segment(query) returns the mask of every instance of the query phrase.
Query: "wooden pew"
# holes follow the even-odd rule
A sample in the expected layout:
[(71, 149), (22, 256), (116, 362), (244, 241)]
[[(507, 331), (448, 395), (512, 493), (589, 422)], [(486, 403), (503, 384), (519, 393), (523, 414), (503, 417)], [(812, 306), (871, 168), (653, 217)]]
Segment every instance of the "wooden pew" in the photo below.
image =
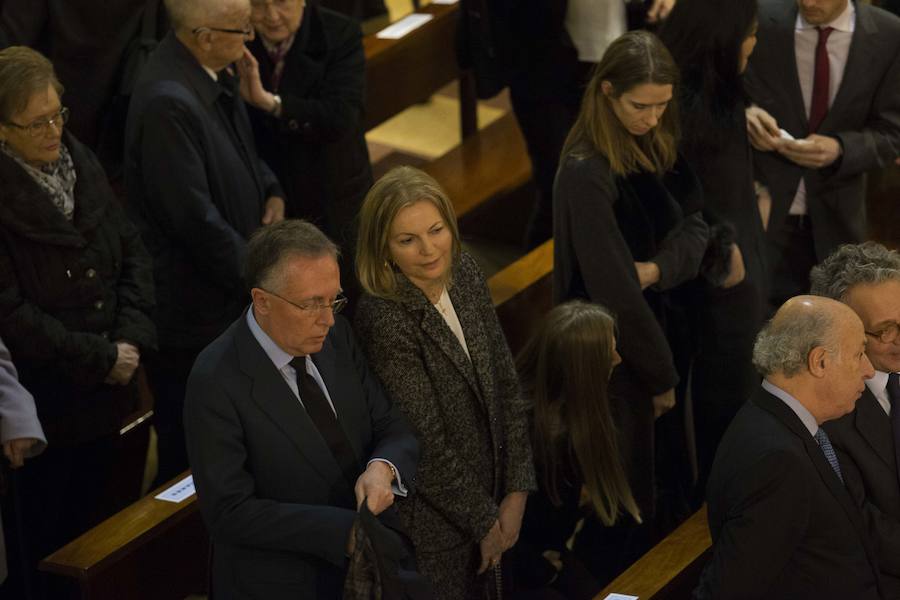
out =
[(704, 506), (654, 547), (599, 593), (593, 600), (604, 600), (610, 593), (616, 593), (636, 596), (642, 600), (688, 600), (698, 581), (700, 573), (709, 557), (711, 541), (707, 520), (706, 507)]

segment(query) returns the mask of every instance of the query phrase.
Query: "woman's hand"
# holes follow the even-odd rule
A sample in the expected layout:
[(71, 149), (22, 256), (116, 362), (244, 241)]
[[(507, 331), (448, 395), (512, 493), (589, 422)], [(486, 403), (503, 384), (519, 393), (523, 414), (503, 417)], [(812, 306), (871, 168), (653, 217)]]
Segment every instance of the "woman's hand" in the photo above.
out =
[(723, 288), (727, 289), (735, 286), (742, 282), (745, 278), (746, 274), (745, 266), (740, 249), (736, 244), (732, 244), (731, 249), (729, 274), (722, 284)]
[(667, 391), (653, 397), (654, 418), (658, 418), (673, 408), (676, 404), (674, 387)]
[(499, 564), (504, 548), (504, 540), (499, 519), (493, 525), (487, 534), (480, 542), (480, 548), (482, 560), (477, 574), (484, 573), (488, 568)]
[(35, 438), (19, 438), (6, 441), (3, 444), (3, 452), (9, 461), (12, 468), (19, 468), (23, 466), (26, 453), (39, 441)]
[(642, 290), (659, 282), (661, 275), (660, 270), (657, 264), (653, 262), (634, 262), (640, 284)]
[(239, 90), (244, 101), (268, 113), (272, 113), (278, 107), (274, 95), (265, 90), (261, 82), (258, 62), (248, 48), (244, 47), (243, 56), (237, 63), (239, 78)]
[(125, 341), (116, 341), (117, 353), (117, 360), (105, 379), (105, 383), (112, 385), (127, 385), (131, 380), (140, 362), (140, 353), (137, 347), (130, 343)]
[(746, 109), (745, 113), (747, 125), (747, 130), (752, 146), (759, 151), (770, 151), (775, 150), (781, 145), (781, 133), (777, 121), (766, 111), (758, 106), (752, 105)]
[(514, 546), (518, 539), (520, 533), (522, 520), (527, 500), (527, 493), (522, 491), (509, 493), (502, 501), (499, 508), (499, 521), (504, 540), (504, 551)]

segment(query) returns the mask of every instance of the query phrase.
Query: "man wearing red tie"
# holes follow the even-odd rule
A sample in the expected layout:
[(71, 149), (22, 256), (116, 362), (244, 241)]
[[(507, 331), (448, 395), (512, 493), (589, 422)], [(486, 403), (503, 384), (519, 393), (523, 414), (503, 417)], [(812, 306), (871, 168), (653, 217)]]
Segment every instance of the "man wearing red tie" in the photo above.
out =
[(768, 232), (772, 306), (778, 306), (785, 298), (809, 290), (809, 269), (843, 243), (863, 241), (866, 233), (864, 172), (893, 162), (900, 150), (900, 18), (873, 6), (845, 0), (761, 0), (759, 14), (758, 44), (745, 75), (747, 90), (753, 104), (747, 109), (748, 129), (753, 146), (756, 175), (759, 186), (761, 215)]

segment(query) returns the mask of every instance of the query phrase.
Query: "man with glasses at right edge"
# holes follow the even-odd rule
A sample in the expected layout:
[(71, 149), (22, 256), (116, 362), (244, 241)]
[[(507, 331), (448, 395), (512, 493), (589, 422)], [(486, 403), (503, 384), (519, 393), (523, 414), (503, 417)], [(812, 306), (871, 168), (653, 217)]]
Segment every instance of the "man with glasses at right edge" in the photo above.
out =
[(173, 30), (162, 41), (143, 69), (132, 98), (126, 129), (125, 168), (128, 207), (154, 260), (154, 276), (157, 298), (156, 322), (159, 334), (159, 355), (148, 361), (148, 375), (156, 403), (154, 422), (158, 435), (159, 469), (156, 484), (161, 484), (187, 467), (181, 416), (186, 379), (197, 354), (239, 316), (248, 301), (240, 273), (247, 239), (258, 227), (282, 220), (284, 213), (283, 193), (275, 176), (257, 154), (247, 113), (230, 65), (242, 58), (246, 41), (254, 38), (249, 0), (165, 0)]
[(900, 599), (900, 461), (898, 457), (900, 434), (900, 326), (900, 254), (874, 242), (862, 244), (842, 246), (811, 271), (812, 293), (841, 301), (853, 309), (862, 320), (868, 341), (866, 352), (875, 370), (875, 376), (866, 381), (866, 388), (852, 413), (824, 425), (837, 452), (848, 489), (862, 505), (871, 537), (874, 539), (885, 598)]

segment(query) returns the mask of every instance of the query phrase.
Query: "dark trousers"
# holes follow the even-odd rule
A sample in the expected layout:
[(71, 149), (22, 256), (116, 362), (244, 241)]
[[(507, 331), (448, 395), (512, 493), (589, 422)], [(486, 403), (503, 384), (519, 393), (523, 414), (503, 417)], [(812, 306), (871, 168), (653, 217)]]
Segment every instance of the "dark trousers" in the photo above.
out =
[(137, 500), (140, 491), (139, 479), (125, 483), (116, 476), (120, 452), (120, 437), (117, 432), (102, 438), (72, 446), (54, 446), (52, 440), (42, 455), (26, 460), (25, 466), (9, 474), (9, 485), (2, 504), (2, 512), (9, 573), (8, 579), (0, 588), (0, 598), (48, 600), (59, 597), (52, 587), (52, 582), (38, 573), (37, 566), (39, 561), (105, 519)]
[(156, 487), (173, 478), (188, 468), (188, 460), (185, 443), (183, 420), (183, 413), (187, 379), (196, 358), (202, 348), (184, 349), (186, 348), (160, 348), (158, 353), (147, 365), (148, 381), (154, 397), (154, 417), (153, 422), (157, 435), (158, 472), (152, 487)]
[(525, 139), (532, 166), (532, 171), (537, 194), (526, 234), (525, 247), (530, 250), (553, 236), (552, 213), (552, 198), (554, 181), (564, 142), (577, 117), (584, 88), (589, 74), (590, 64), (579, 62), (574, 48), (560, 45), (543, 56), (539, 57), (531, 69), (512, 78), (509, 86), (511, 103), (518, 123)]
[(794, 296), (808, 293), (810, 286), (810, 269), (817, 264), (817, 260), (810, 221), (807, 215), (793, 216), (789, 215), (783, 223), (781, 241), (777, 244), (769, 242), (769, 260), (771, 276), (770, 295), (769, 299), (771, 313), (775, 311), (788, 299)]

